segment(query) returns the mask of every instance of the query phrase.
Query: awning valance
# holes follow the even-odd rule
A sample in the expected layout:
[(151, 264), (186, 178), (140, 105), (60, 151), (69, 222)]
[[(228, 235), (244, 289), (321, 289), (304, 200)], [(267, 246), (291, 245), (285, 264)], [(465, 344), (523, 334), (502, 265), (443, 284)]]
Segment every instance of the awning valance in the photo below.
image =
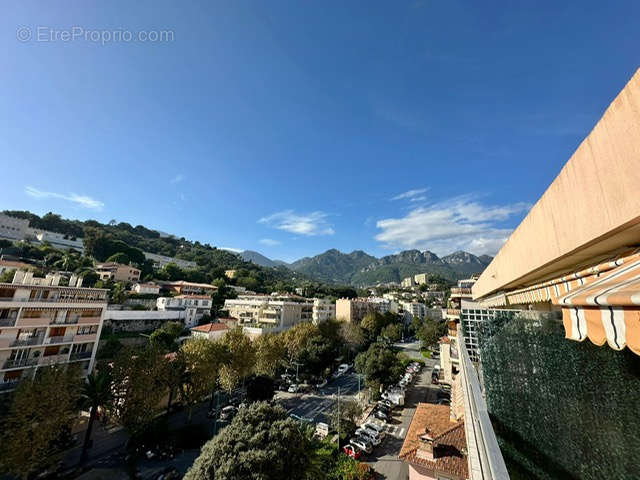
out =
[(493, 306), (513, 306), (547, 302), (562, 307), (566, 338), (578, 341), (582, 341), (588, 338), (596, 345), (608, 344), (613, 349), (620, 350), (627, 346), (635, 353), (640, 355), (640, 249), (626, 251), (617, 257), (588, 268), (539, 284), (491, 298)]

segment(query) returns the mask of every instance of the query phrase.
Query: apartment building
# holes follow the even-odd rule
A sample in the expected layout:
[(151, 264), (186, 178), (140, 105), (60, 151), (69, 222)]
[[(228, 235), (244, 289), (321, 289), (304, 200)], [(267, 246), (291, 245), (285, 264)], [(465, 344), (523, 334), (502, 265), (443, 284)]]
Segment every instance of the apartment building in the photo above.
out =
[(313, 304), (312, 319), (314, 324), (318, 324), (325, 321), (336, 317), (336, 306), (335, 302), (325, 299), (314, 299)]
[(410, 321), (415, 317), (422, 319), (425, 317), (427, 309), (424, 303), (416, 302), (400, 302), (400, 306), (402, 309), (406, 317), (409, 317)]
[(0, 238), (12, 241), (21, 241), (27, 236), (28, 232), (29, 221), (25, 219), (22, 219), (6, 215), (7, 214), (0, 213)]
[(384, 298), (376, 297), (369, 297), (365, 298), (359, 298), (349, 299), (345, 298), (336, 300), (336, 319), (343, 321), (359, 323), (367, 313), (376, 312), (383, 314), (390, 311), (392, 307), (392, 301)]
[(180, 280), (181, 281), (158, 282), (163, 289), (182, 295), (210, 295), (216, 291), (218, 288), (210, 284), (191, 282)]
[(405, 277), (401, 282), (401, 286), (405, 288), (409, 288), (415, 286), (416, 284), (414, 277)]
[(60, 285), (62, 277), (58, 275), (48, 275), (44, 278), (35, 278), (33, 273), (17, 270), (11, 283), (0, 283), (0, 391), (12, 390), (22, 378), (32, 378), (39, 367), (55, 364), (78, 363), (86, 376), (92, 370), (103, 320), (103, 315), (107, 305), (107, 290), (76, 287), (82, 282), (75, 276), (71, 276), (68, 287)]
[(132, 288), (132, 292), (133, 291), (138, 294), (146, 294), (155, 295), (159, 294), (160, 290), (160, 285), (153, 283), (135, 283)]
[(101, 280), (106, 281), (110, 280), (116, 282), (123, 282), (128, 284), (130, 283), (139, 282), (141, 271), (138, 269), (129, 265), (126, 265), (113, 262), (109, 262), (107, 263), (101, 263), (96, 265), (95, 270)]
[(72, 249), (84, 253), (84, 244), (82, 238), (78, 238), (65, 234), (38, 229), (29, 227), (27, 230), (27, 237), (33, 237), (40, 243), (50, 243), (53, 247), (65, 250)]
[(175, 264), (182, 269), (192, 269), (197, 267), (196, 262), (184, 260), (176, 258), (153, 253), (147, 252), (143, 252), (145, 258), (152, 261), (154, 269), (160, 269), (171, 263)]
[(236, 299), (225, 301), (225, 307), (231, 317), (238, 319), (238, 325), (242, 326), (245, 334), (253, 338), (266, 333), (277, 333), (287, 330), (296, 324), (313, 321), (313, 301), (293, 301), (291, 297), (285, 296), (268, 296), (241, 296)]
[(159, 297), (157, 300), (157, 310), (162, 311), (175, 310), (184, 312), (184, 322), (186, 327), (189, 328), (196, 326), (198, 322), (205, 314), (209, 315), (211, 311), (212, 301), (210, 296), (206, 295), (181, 295), (173, 297)]

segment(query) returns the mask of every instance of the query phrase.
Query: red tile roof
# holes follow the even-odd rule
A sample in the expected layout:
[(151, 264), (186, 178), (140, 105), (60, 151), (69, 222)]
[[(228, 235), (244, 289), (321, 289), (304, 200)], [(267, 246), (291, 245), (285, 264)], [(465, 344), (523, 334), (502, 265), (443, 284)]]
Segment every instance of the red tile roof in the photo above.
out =
[(207, 295), (199, 295), (187, 294), (183, 294), (175, 297), (176, 298), (197, 299), (211, 299), (211, 296)]
[[(463, 452), (466, 447), (466, 440), (464, 430), (464, 422), (451, 422), (449, 406), (424, 403), (419, 403), (399, 455), (399, 459), (404, 460), (415, 466), (422, 467), (428, 470), (445, 474), (461, 479), (468, 479), (467, 457)], [(420, 437), (428, 432), (433, 439), (435, 456), (432, 461), (417, 455), (420, 444)]]
[(216, 331), (228, 330), (229, 328), (228, 326), (222, 323), (210, 323), (208, 324), (202, 325), (195, 327), (191, 328), (191, 330), (194, 330), (199, 332), (208, 333)]

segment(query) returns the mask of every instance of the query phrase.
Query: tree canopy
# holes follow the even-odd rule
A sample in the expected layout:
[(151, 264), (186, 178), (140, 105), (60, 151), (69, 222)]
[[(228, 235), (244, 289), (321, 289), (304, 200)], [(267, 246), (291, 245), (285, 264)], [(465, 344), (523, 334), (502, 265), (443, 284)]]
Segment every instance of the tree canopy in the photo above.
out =
[(288, 417), (286, 412), (282, 407), (258, 402), (241, 409), (231, 423), (203, 447), (201, 453), (185, 476), (185, 480), (274, 480), (289, 479), (294, 480), (303, 479), (311, 465), (311, 444), (300, 427), (299, 423)]

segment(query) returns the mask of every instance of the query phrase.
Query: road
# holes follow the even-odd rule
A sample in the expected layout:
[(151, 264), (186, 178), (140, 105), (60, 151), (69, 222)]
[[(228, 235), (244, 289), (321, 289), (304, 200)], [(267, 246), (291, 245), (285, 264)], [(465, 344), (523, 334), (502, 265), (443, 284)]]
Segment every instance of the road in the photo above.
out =
[[(285, 407), (290, 414), (294, 414), (311, 420), (315, 423), (322, 422), (327, 422), (327, 417), (330, 413), (337, 400), (338, 388), (342, 399), (354, 399), (358, 392), (358, 375), (353, 372), (350, 372), (330, 381), (320, 392), (315, 392), (307, 394), (290, 394), (286, 392), (279, 392), (275, 398), (280, 403)], [(363, 383), (359, 387), (364, 388)]]
[(406, 391), (404, 408), (394, 410), (393, 416), (388, 422), (387, 435), (383, 443), (374, 450), (373, 454), (366, 457), (365, 461), (371, 465), (376, 472), (378, 479), (397, 480), (408, 480), (408, 465), (397, 458), (418, 403), (435, 401), (437, 393), (437, 387), (431, 385), (431, 372), (435, 361), (422, 357), (419, 343), (395, 344), (400, 348), (411, 358), (420, 359), (426, 361), (426, 366)]

